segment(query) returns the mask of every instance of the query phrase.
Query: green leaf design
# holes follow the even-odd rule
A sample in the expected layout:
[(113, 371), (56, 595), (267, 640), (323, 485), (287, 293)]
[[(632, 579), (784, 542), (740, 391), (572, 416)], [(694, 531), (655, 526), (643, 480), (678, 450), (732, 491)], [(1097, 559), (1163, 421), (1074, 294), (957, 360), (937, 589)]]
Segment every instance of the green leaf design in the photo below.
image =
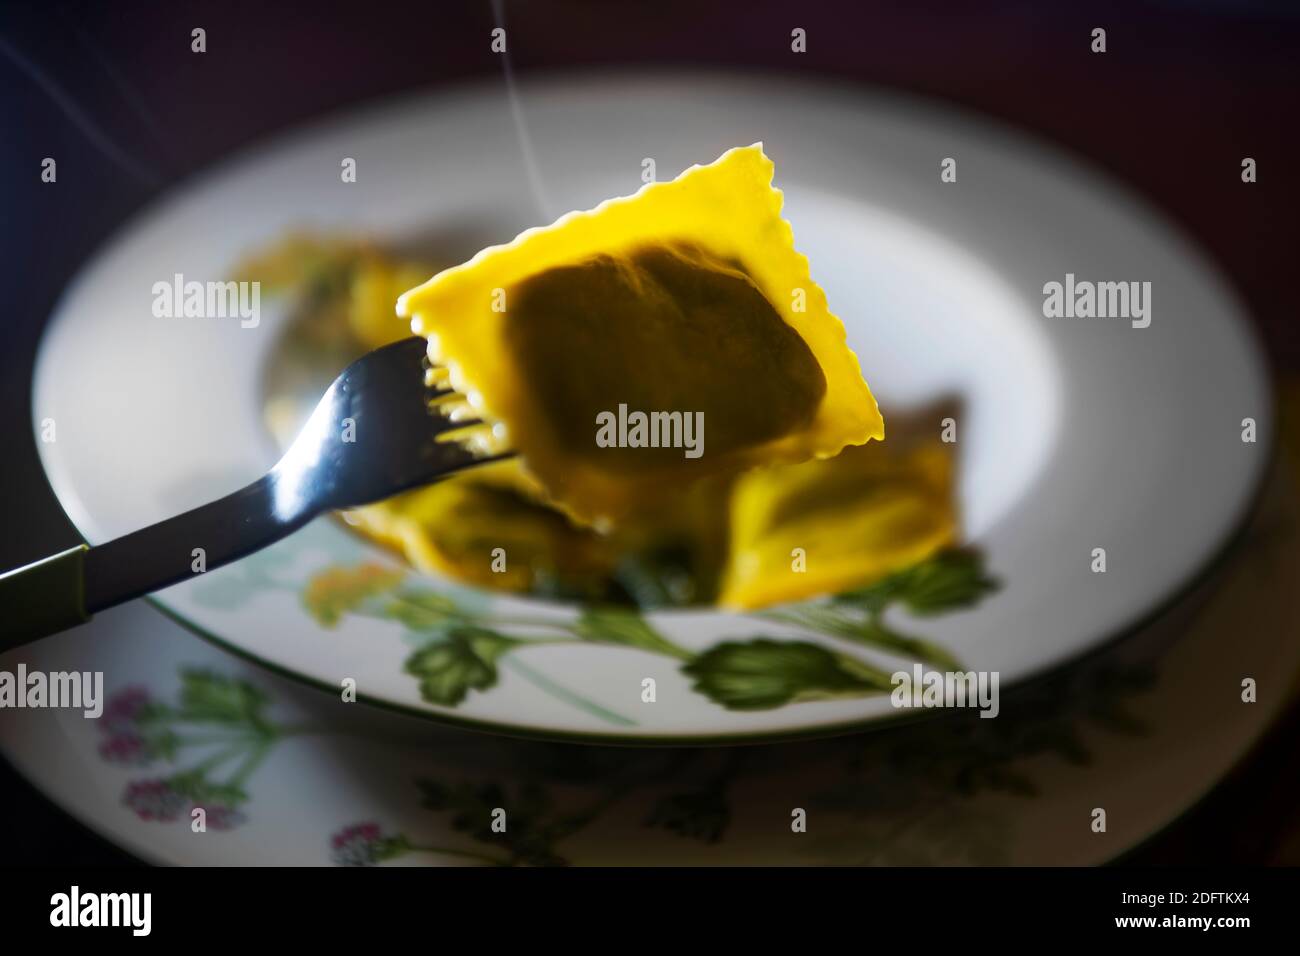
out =
[(470, 617), (462, 612), (451, 598), (433, 591), (421, 590), (417, 591), (402, 591), (384, 605), (384, 615), (395, 620), (415, 631), (439, 631), (451, 624), (466, 623)]
[(606, 643), (632, 647), (689, 661), (692, 656), (690, 652), (670, 641), (649, 625), (639, 613), (626, 609), (611, 607), (593, 607), (585, 609), (572, 627), (573, 633), (584, 640), (599, 643)]
[(886, 626), (877, 615), (835, 614), (835, 606), (828, 609), (811, 609), (806, 616), (805, 626), (872, 648), (935, 665), (941, 670), (956, 671), (965, 670), (960, 660), (939, 645), (919, 637), (911, 637)]
[(976, 551), (968, 549), (954, 549), (942, 552), (919, 564), (890, 576), (872, 586), (844, 593), (833, 598), (836, 603), (855, 605), (873, 614), (881, 613), (890, 603), (900, 603), (913, 613), (922, 616), (933, 615), (975, 605), (984, 595), (999, 588), (999, 582), (984, 573), (982, 556)]
[[(481, 842), (505, 849), (509, 856), (505, 862), (512, 865), (567, 866), (567, 860), (556, 851), (556, 843), (590, 821), (583, 817), (576, 827), (568, 816), (555, 814), (550, 792), (536, 783), (526, 783), (515, 787), (514, 796), (508, 796), (505, 788), (498, 783), (474, 783), (463, 781), (451, 785), (428, 779), (417, 779), (416, 783), (421, 792), (423, 806), (434, 811), (450, 813), (453, 829)], [(491, 825), (495, 808), (509, 808), (507, 829), (503, 832), (493, 832)]]
[(173, 729), (172, 724), (178, 716), (174, 709), (160, 701), (148, 700), (135, 714), (135, 732), (142, 737), (149, 753), (166, 761), (174, 761), (179, 748), (179, 738)]
[(249, 799), (247, 793), (237, 785), (216, 782), (208, 779), (200, 772), (192, 771), (176, 775), (169, 781), (176, 792), (188, 797), (196, 804), (205, 806), (215, 804), (235, 808)]
[(943, 670), (957, 671), (965, 669), (960, 661), (945, 649), (933, 642), (900, 633), (885, 625), (878, 614), (860, 614), (854, 609), (836, 603), (804, 606), (796, 612), (775, 613), (767, 616), (771, 619), (794, 624), (908, 658), (932, 664)]
[(175, 732), (165, 727), (138, 724), (141, 736), (150, 754), (169, 762), (174, 762), (178, 754), (181, 740)]
[(405, 672), (419, 678), (421, 695), (427, 701), (444, 706), (455, 706), (462, 702), (470, 690), (484, 690), (495, 685), (498, 679), (497, 658), (525, 642), (501, 634), (492, 630), (474, 625), (465, 624), (448, 628), (441, 639), (418, 650), (409, 657), (404, 666)]
[(372, 859), (376, 863), (398, 858), (412, 851), (413, 847), (409, 839), (403, 835), (398, 835), (381, 838), (372, 845)]
[(958, 658), (934, 642), (902, 634), (887, 627), (874, 619), (859, 624), (850, 632), (840, 632), (847, 636), (852, 636), (863, 644), (894, 652), (902, 656), (932, 664), (942, 670), (955, 672), (965, 670), (964, 666)]
[(731, 809), (725, 790), (721, 788), (710, 788), (704, 790), (673, 793), (662, 797), (655, 802), (644, 822), (646, 827), (662, 827), (683, 836), (709, 844), (717, 843), (721, 840), (731, 820)]
[(816, 644), (759, 638), (744, 642), (725, 642), (713, 647), (682, 668), (683, 672), (694, 679), (694, 689), (722, 706), (735, 710), (759, 710), (776, 708), (795, 701), (820, 700), (888, 692), (891, 688), (890, 676), (881, 670), (849, 656), (833, 652)]
[[(522, 644), (583, 642), (633, 648), (682, 661), (686, 673), (695, 678), (695, 689), (721, 705), (739, 710), (777, 707), (789, 702), (889, 691), (888, 674), (857, 659), (810, 643), (763, 638), (720, 644), (698, 656), (657, 631), (636, 609), (617, 606), (587, 606), (571, 624), (485, 616), (462, 607), (446, 594), (405, 584), (405, 572), (372, 562), (351, 567), (330, 566), (313, 577), (303, 595), (304, 606), (324, 625), (333, 626), (347, 613), (373, 614), (400, 623), (425, 643), (405, 661), (405, 672), (418, 678), (423, 699), (444, 706), (458, 706), (472, 690), (485, 690), (497, 685), (499, 656)], [(972, 605), (999, 584), (983, 572), (981, 555), (974, 550), (949, 550), (866, 588), (765, 613), (760, 616), (954, 671), (963, 669), (959, 661), (939, 645), (895, 630), (884, 621), (885, 610), (897, 603), (922, 616)], [(543, 641), (531, 636), (517, 638), (494, 628), (537, 627), (562, 632)]]
[(261, 712), (267, 701), (265, 694), (249, 683), (205, 670), (186, 669), (181, 673), (180, 717), (185, 720), (226, 724), (244, 724), (255, 727), (262, 727)]

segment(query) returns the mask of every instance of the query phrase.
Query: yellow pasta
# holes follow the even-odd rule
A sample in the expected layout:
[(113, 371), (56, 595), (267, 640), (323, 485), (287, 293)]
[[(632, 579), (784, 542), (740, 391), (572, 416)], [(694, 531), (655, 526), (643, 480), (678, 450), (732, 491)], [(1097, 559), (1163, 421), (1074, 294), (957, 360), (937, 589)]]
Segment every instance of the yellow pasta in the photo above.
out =
[[(771, 186), (773, 166), (758, 145), (729, 151), (711, 166), (693, 167), (671, 182), (646, 185), (632, 197), (610, 200), (587, 212), (570, 213), (548, 227), (528, 230), (507, 245), (485, 249), (467, 263), (446, 270), (401, 297), (397, 308), (429, 342), (430, 358), (449, 370), (450, 382), (493, 428), (480, 430), (475, 440), (483, 450), (515, 449), (556, 505), (578, 519), (606, 527), (661, 499), (664, 488), (765, 463), (833, 456), (845, 446), (883, 437), (883, 423), (839, 320), (829, 311), (824, 293), (811, 279), (806, 258), (794, 251), (791, 227), (781, 216), (782, 194)], [(688, 455), (674, 426), (675, 447), (636, 446), (635, 432), (612, 448), (597, 442), (602, 417), (634, 413), (672, 415), (701, 423), (700, 454)]]
[(847, 449), (834, 459), (753, 470), (740, 478), (731, 498), (731, 542), (718, 603), (734, 608), (749, 609), (859, 588), (918, 562), (957, 540), (959, 528), (954, 495), (954, 464), (948, 448), (937, 440), (908, 442), (902, 438)]

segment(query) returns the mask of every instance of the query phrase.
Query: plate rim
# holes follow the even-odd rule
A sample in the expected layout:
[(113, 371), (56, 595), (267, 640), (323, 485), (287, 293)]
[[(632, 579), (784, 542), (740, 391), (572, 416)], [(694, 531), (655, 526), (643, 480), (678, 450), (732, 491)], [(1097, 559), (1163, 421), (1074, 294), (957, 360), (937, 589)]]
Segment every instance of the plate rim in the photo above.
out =
[[(1239, 314), (1233, 322), (1261, 376), (1260, 386), (1276, 425), (1277, 377), (1254, 324), (1236, 319), (1253, 315), (1233, 275), (1165, 210), (1130, 184), (1075, 151), (1069, 145), (955, 101), (915, 91), (830, 77), (782, 74), (788, 86), (848, 100), (855, 94), (863, 94), (888, 111), (903, 114), (913, 103), (928, 114), (943, 115), (967, 127), (988, 132), (1019, 151), (1050, 160), (1109, 190), (1113, 199), (1135, 204), (1163, 233), (1179, 242), (1179, 253), (1206, 265)], [(288, 148), (350, 118), (367, 123), (423, 103), (433, 105), (483, 91), (491, 82), (473, 76), (433, 88), (417, 88), (332, 109), (298, 123), (268, 131), (167, 186), (119, 224), (79, 264), (51, 307), (51, 319), (65, 313), (66, 302), (84, 281), (90, 265), (178, 196), (249, 162), (268, 148)], [(569, 730), (465, 716), (450, 709), (427, 708), (358, 692), (356, 697), (370, 706), (456, 728), (532, 740), (644, 747), (744, 745), (840, 736), (932, 717), (928, 712), (894, 711), (813, 725), (703, 734), (631, 734), (618, 730)], [(1009, 686), (1028, 685), (1107, 650), (1169, 612), (1214, 575), (1235, 551), (1259, 505), (1279, 449), (1277, 427), (1268, 427), (1240, 504), (1213, 543), (1178, 584), (1134, 618), (1051, 661), (1022, 671)], [(735, 82), (765, 75), (751, 70), (710, 68), (662, 68), (596, 67), (540, 71), (533, 83), (547, 91), (598, 78), (640, 83), (658, 78)], [(311, 674), (268, 661), (251, 648), (239, 646), (149, 594), (143, 598), (158, 611), (204, 641), (273, 673), (332, 695), (338, 688)], [(40, 455), (42, 471), (54, 497), (83, 542), (86, 538)], [(37, 365), (55, 322), (47, 320), (36, 348)], [(35, 413), (36, 377), (33, 373), (29, 396)]]

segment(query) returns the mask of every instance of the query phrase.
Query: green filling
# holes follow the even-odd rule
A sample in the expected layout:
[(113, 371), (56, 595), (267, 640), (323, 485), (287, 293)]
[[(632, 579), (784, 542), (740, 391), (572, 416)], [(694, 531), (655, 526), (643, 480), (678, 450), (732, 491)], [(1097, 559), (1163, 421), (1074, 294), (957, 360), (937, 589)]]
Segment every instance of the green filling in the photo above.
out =
[(625, 404), (629, 411), (703, 413), (708, 457), (756, 446), (807, 426), (814, 418), (826, 390), (826, 379), (814, 354), (737, 264), (725, 262), (690, 244), (645, 246), (620, 256), (601, 255), (584, 262), (541, 272), (508, 291), (509, 333), (507, 345), (524, 381), (531, 383), (559, 450), (580, 459), (597, 460), (612, 470), (631, 471), (683, 462), (681, 448), (601, 448), (595, 443), (596, 416)]

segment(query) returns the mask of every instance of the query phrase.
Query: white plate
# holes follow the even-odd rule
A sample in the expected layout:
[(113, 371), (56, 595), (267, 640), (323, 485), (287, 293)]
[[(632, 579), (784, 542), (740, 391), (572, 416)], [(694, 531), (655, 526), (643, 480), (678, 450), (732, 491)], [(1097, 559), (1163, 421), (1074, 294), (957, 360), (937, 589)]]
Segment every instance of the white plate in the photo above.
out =
[[(1300, 660), (1300, 643), (1281, 639), (1294, 613), (1287, 585), (1300, 575), (1300, 524), (1293, 495), (1272, 497), (1236, 561), (1193, 601), (1121, 645), (1059, 675), (1005, 696), (999, 719), (939, 720), (829, 740), (717, 749), (643, 749), (558, 745), (452, 730), (328, 698), (196, 641), (144, 605), (117, 609), (84, 627), (0, 659), (0, 669), (102, 670), (112, 696), (136, 687), (158, 705), (180, 707), (182, 672), (207, 673), (210, 688), (251, 687), (259, 694), (257, 731), (218, 708), (187, 724), (173, 711), (151, 726), (183, 737), (170, 759), (148, 753), (135, 738), (142, 728), (120, 704), (95, 721), (71, 711), (16, 710), (0, 721), (0, 746), (21, 771), (61, 806), (108, 838), (152, 863), (211, 865), (325, 865), (344, 861), (434, 865), (563, 861), (579, 864), (953, 864), (1086, 865), (1103, 862), (1132, 848), (1195, 803), (1250, 746), (1286, 703)], [(430, 784), (469, 798), (466, 824), (483, 831), (495, 807), (506, 810), (507, 833), (474, 838), (445, 810), (426, 804)], [(205, 795), (209, 829), (194, 833), (184, 774), (206, 763), (202, 784), (239, 788)], [(543, 828), (572, 813), (579, 821), (572, 833), (531, 841)], [(1258, 679), (1258, 702), (1241, 702), (1242, 678)], [(792, 810), (806, 810), (807, 832), (791, 833)], [(1092, 831), (1093, 808), (1106, 810), (1106, 833)], [(145, 819), (140, 813), (169, 805), (173, 819)], [(225, 746), (219, 738), (238, 741), (224, 761), (212, 761)], [(215, 829), (223, 799), (228, 829)], [(533, 856), (514, 854), (530, 841)]]
[[(79, 277), (61, 301), (38, 358), (34, 420), (54, 419), (58, 440), (39, 445), (46, 469), (65, 510), (93, 545), (233, 490), (267, 471), (276, 454), (260, 423), (258, 376), (285, 318), (266, 309), (255, 330), (228, 319), (154, 319), (152, 286), (177, 274), (200, 281), (223, 278), (239, 257), (298, 226), (353, 230), (396, 239), (438, 231), (466, 253), (565, 211), (636, 190), (645, 156), (666, 176), (736, 145), (762, 140), (775, 162), (799, 249), (808, 255), (883, 406), (895, 409), (956, 391), (965, 403), (959, 429), (965, 528), (1004, 587), (971, 611), (897, 625), (918, 632), (978, 670), (1000, 671), (1004, 687), (1081, 654), (1154, 612), (1210, 560), (1245, 516), (1271, 443), (1272, 409), (1262, 362), (1238, 303), (1210, 264), (1138, 200), (1068, 159), (1008, 131), (905, 98), (798, 83), (705, 76), (589, 77), (525, 88), (522, 99), (546, 196), (533, 196), (508, 105), (497, 85), (407, 101), (313, 128), (252, 152), (183, 187), (124, 231)], [(797, 703), (760, 711), (730, 711), (695, 691), (675, 658), (591, 643), (524, 647), (497, 660), (497, 680), (450, 706), (427, 701), (404, 665), (429, 637), (351, 614), (327, 630), (304, 611), (300, 594), (322, 569), (392, 560), (323, 519), (274, 550), (159, 594), (161, 605), (194, 628), (265, 664), (332, 688), (351, 677), (364, 698), (446, 719), (528, 733), (634, 740), (722, 739), (823, 731), (895, 715), (883, 696)], [(1123, 320), (1043, 318), (1043, 285), (1069, 273), (1093, 281), (1151, 281), (1154, 321), (1139, 330)], [(908, 663), (746, 617), (708, 612), (650, 614), (660, 631), (691, 652), (762, 634), (807, 641), (894, 668)], [(508, 616), (571, 620), (574, 608), (456, 591), (488, 622)], [(344, 156), (358, 160), (358, 183), (339, 181)], [(958, 182), (939, 181), (944, 157), (958, 159)], [(1241, 442), (1244, 417), (1258, 421), (1259, 443)], [(1108, 573), (1091, 572), (1094, 548), (1107, 550)], [(646, 677), (657, 680), (657, 703), (640, 700)]]

